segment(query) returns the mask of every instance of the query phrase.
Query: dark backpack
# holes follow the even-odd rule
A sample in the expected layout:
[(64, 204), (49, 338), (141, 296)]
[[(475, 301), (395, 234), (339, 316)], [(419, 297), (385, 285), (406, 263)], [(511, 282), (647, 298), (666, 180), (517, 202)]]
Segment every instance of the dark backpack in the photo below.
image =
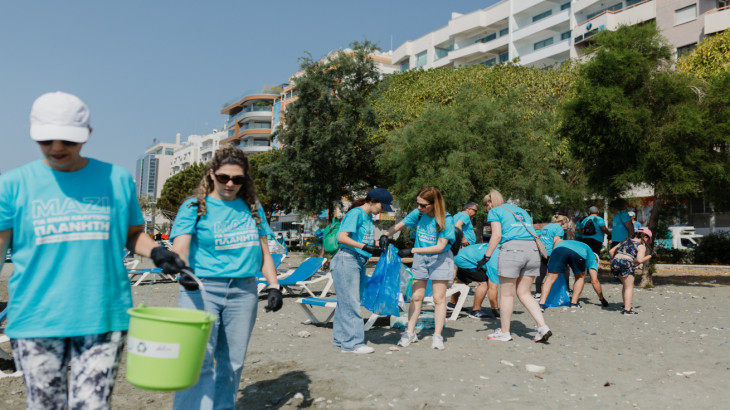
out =
[(583, 235), (586, 236), (592, 236), (596, 234), (597, 232), (596, 227), (594, 223), (592, 218), (588, 217), (586, 221), (583, 226)]

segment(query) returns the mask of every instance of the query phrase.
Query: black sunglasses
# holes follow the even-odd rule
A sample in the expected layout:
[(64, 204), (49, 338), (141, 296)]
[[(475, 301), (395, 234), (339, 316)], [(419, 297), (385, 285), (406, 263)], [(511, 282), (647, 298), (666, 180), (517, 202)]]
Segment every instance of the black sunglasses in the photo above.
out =
[(226, 184), (230, 181), (232, 181), (234, 185), (242, 185), (245, 181), (245, 176), (241, 175), (231, 177), (231, 176), (224, 174), (219, 174), (213, 173), (214, 176), (217, 181), (222, 184)]
[[(71, 141), (61, 140), (59, 140), (64, 146), (69, 147), (73, 147), (79, 144), (79, 143)], [(45, 140), (43, 141), (37, 141), (40, 145), (44, 146), (48, 146), (52, 145), (55, 140)]]
[(417, 203), (417, 207), (420, 208), (425, 208), (433, 204), (431, 203), (425, 204)]

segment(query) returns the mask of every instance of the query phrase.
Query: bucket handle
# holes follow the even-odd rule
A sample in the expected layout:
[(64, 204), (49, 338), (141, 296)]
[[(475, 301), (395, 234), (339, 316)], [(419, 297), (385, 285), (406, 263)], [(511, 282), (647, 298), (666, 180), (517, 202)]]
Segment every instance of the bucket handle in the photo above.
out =
[[(206, 307), (206, 303), (204, 295), (205, 295), (205, 288), (201, 280), (194, 274), (193, 270), (189, 266), (185, 266), (180, 273), (186, 273), (190, 275), (195, 281), (198, 285), (201, 293), (201, 298), (203, 302), (203, 311), (207, 313)], [(142, 307), (146, 306), (146, 302), (148, 294), (150, 289), (154, 284), (156, 280), (157, 275), (153, 275), (151, 284), (147, 288), (145, 295), (141, 304), (139, 305)]]

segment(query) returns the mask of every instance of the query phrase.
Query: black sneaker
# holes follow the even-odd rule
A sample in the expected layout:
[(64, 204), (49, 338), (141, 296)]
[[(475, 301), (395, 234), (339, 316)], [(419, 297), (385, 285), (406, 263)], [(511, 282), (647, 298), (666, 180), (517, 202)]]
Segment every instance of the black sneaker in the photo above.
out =
[(456, 304), (448, 302), (450, 303), (447, 303), (447, 310), (452, 311), (455, 309), (455, 305)]
[(492, 313), (494, 318), (500, 318), (500, 310), (498, 309), (491, 309)]
[(608, 307), (609, 305), (608, 301), (605, 299), (601, 299), (600, 301), (602, 306), (604, 307)]
[(546, 308), (546, 305), (544, 304), (539, 304), (539, 305), (541, 312), (544, 312)]
[(572, 308), (582, 309), (582, 305), (579, 303), (571, 303), (570, 306)]
[(621, 314), (624, 315), (635, 315), (639, 313), (637, 312), (632, 309), (627, 310), (623, 309), (622, 308)]
[(484, 319), (488, 317), (488, 316), (484, 311), (480, 309), (481, 310), (472, 310), (469, 314), (468, 316), (471, 318), (480, 319)]

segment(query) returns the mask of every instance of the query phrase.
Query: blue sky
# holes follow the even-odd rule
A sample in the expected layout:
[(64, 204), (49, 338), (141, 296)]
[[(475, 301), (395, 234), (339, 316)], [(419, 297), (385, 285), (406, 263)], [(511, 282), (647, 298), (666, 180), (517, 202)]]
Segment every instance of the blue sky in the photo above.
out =
[(347, 47), (351, 41), (368, 39), (388, 51), (392, 40), (394, 48), (447, 24), (452, 11), (467, 13), (493, 4), (497, 0), (369, 0), (191, 1), (187, 0), (63, 1), (2, 1), (0, 8), (0, 173), (41, 157), (39, 149), (30, 139), (28, 129), (30, 107), (35, 98), (46, 92), (61, 90), (78, 95), (90, 108), (93, 133), (81, 154), (120, 165), (134, 173), (136, 160), (155, 139), (174, 143), (175, 135), (204, 134), (222, 126), (226, 117), (218, 113), (225, 102), (233, 100), (245, 91), (284, 82), (298, 69), (298, 58), (309, 52), (314, 57), (322, 57), (332, 50)]

